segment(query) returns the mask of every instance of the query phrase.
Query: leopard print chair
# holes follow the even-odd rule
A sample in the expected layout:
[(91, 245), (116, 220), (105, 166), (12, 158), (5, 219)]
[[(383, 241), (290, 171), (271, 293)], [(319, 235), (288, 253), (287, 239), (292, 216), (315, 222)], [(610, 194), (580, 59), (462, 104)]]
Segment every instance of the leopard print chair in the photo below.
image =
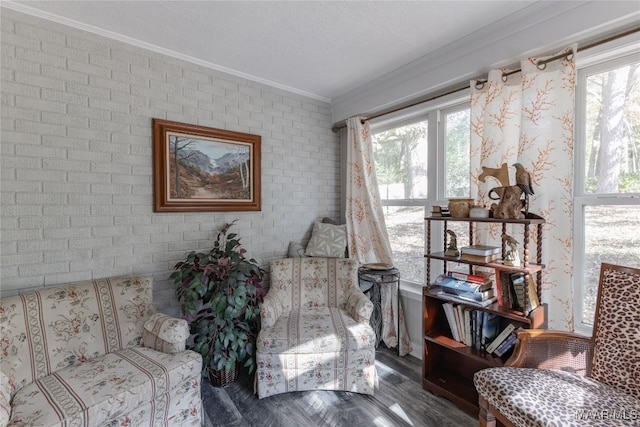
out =
[(602, 263), (593, 335), (591, 339), (565, 332), (554, 332), (538, 330), (525, 330), (518, 333), (519, 343), (513, 355), (502, 368), (491, 368), (476, 372), (474, 382), (479, 395), (479, 426), (495, 426), (497, 420), (506, 426), (528, 427), (533, 426), (640, 426), (640, 309), (640, 268), (631, 268)]

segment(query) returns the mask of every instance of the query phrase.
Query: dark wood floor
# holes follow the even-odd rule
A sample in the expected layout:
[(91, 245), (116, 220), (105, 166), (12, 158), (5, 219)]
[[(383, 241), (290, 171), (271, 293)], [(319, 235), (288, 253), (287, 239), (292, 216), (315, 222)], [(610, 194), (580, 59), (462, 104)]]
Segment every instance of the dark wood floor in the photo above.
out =
[(213, 387), (207, 381), (203, 382), (203, 397), (205, 410), (208, 416), (207, 427), (223, 426), (230, 427), (302, 426), (306, 427), (325, 426), (347, 426), (351, 427), (368, 426), (415, 426), (451, 427), (478, 426), (477, 421), (456, 408), (453, 404), (422, 389), (421, 382), (421, 361), (412, 356), (398, 357), (394, 351), (382, 347), (377, 351), (376, 360), (380, 386), (373, 396), (369, 396), (346, 392), (316, 391), (287, 393), (273, 396), (260, 400), (253, 393), (253, 385), (248, 375), (244, 374), (231, 386), (224, 388)]

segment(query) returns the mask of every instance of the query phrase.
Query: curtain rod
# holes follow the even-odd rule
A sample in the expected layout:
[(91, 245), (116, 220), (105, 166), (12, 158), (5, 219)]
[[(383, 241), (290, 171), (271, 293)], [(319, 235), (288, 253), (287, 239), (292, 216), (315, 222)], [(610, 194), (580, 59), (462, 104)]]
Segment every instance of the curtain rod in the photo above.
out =
[[(410, 108), (441, 98), (470, 88), (470, 83), (466, 85), (452, 89), (434, 96), (399, 107), (372, 115), (372, 116), (361, 119), (363, 124), (370, 120), (404, 110)], [(585, 45), (577, 49), (578, 52), (584, 51), (640, 31), (640, 25), (630, 29)], [(570, 59), (573, 55), (571, 52), (556, 55), (539, 61), (535, 64), (542, 69), (549, 63), (559, 59), (566, 58)], [(341, 129), (346, 127), (346, 119), (342, 124), (332, 127), (333, 132), (337, 132)], [(518, 73), (522, 69), (517, 69), (503, 73), (503, 79), (510, 75)], [(480, 82), (483, 86), (486, 81), (486, 78), (472, 79)]]

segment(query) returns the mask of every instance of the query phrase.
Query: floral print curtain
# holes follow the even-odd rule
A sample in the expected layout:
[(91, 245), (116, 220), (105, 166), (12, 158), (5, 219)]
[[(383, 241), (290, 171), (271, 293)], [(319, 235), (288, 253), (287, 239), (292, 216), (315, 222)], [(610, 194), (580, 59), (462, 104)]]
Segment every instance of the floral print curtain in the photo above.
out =
[[(374, 162), (372, 141), (368, 122), (362, 123), (362, 118), (354, 117), (347, 120), (347, 133), (346, 212), (346, 222), (350, 257), (356, 259), (361, 263), (383, 263), (393, 265), (392, 253), (379, 194)], [(400, 354), (405, 355), (412, 350), (401, 306), (397, 307), (397, 299), (398, 289), (396, 285), (384, 284), (381, 288), (382, 317), (383, 321), (382, 339), (388, 347), (396, 347), (398, 343), (397, 324), (400, 315)]]
[[(496, 180), (488, 177), (484, 183), (478, 180), (483, 167), (499, 168), (505, 162), (509, 167), (510, 185), (515, 185), (515, 163), (520, 163), (530, 172), (535, 194), (529, 197), (529, 211), (545, 218), (542, 247), (544, 269), (542, 288), (542, 301), (548, 303), (549, 327), (554, 329), (573, 330), (572, 289), (572, 205), (574, 102), (576, 72), (573, 58), (577, 45), (565, 50), (570, 55), (563, 59), (551, 61), (543, 67), (536, 66), (537, 60), (545, 58), (531, 58), (521, 61), (521, 73), (503, 76), (509, 70), (494, 70), (490, 72), (486, 83), (471, 80), (471, 161), (472, 193), (480, 203), (488, 207), (493, 201), (486, 197), (490, 189), (502, 185)], [(486, 243), (499, 244), (501, 228), (491, 227), (482, 234)], [(535, 260), (536, 235), (532, 232), (530, 244), (530, 259)], [(513, 236), (519, 236), (515, 230)]]

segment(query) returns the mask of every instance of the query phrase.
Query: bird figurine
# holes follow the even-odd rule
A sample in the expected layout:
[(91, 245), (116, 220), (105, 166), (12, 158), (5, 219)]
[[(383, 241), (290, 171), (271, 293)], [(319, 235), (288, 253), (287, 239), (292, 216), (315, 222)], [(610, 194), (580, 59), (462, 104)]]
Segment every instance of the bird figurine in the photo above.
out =
[(502, 236), (503, 241), (507, 244), (509, 248), (505, 252), (504, 260), (504, 264), (510, 266), (515, 266), (520, 267), (521, 263), (517, 246), (518, 242), (512, 237), (505, 233), (503, 233)]
[(514, 163), (513, 165), (516, 169), (515, 177), (517, 186), (522, 189), (525, 195), (525, 212), (529, 212), (529, 196), (534, 194), (532, 184), (532, 180), (529, 172), (525, 169), (523, 165), (519, 163)]

